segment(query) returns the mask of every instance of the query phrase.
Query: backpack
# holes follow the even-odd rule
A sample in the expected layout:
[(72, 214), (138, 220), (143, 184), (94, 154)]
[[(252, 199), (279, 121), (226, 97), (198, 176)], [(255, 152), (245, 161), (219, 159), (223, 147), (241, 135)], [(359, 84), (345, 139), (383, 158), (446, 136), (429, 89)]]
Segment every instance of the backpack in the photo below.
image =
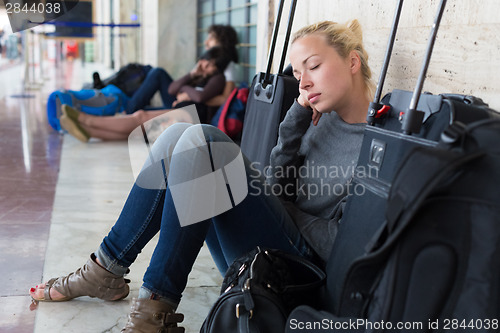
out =
[(48, 121), (52, 128), (61, 132), (61, 127), (59, 121), (61, 114), (61, 105), (66, 104), (76, 108), (80, 111), (90, 114), (100, 116), (108, 116), (113, 115), (124, 110), (129, 99), (120, 89), (113, 85), (109, 85), (100, 90), (92, 89), (83, 89), (78, 91), (70, 90), (57, 90), (50, 94), (47, 103), (47, 109)]
[(386, 223), (367, 246), (367, 253), (353, 262), (348, 271), (343, 288), (338, 314), (321, 313), (311, 308), (302, 307), (289, 317), (289, 324), (305, 318), (313, 319), (321, 316), (340, 326), (348, 322), (360, 324), (348, 327), (354, 331), (368, 332), (399, 331), (440, 331), (480, 332), (499, 329), (500, 307), (500, 185), (500, 119), (476, 121), (466, 126), (456, 122), (446, 130), (438, 146), (415, 148), (400, 166), (394, 178), (387, 202)]
[(234, 139), (238, 139), (241, 135), (245, 113), (246, 105), (248, 98), (249, 90), (246, 85), (242, 84), (239, 88), (234, 88), (225, 103), (221, 106), (219, 108), (211, 120), (211, 124), (217, 127), (231, 138)]

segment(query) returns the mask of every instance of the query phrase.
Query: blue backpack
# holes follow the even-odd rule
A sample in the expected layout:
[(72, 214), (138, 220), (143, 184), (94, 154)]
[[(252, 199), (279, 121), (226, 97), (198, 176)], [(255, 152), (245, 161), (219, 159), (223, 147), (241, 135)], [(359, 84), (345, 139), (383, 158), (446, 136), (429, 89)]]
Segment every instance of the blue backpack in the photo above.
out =
[(124, 110), (129, 99), (120, 89), (113, 85), (109, 85), (100, 90), (92, 89), (85, 89), (77, 91), (69, 90), (57, 90), (50, 94), (47, 104), (47, 109), (48, 121), (52, 128), (60, 132), (61, 130), (59, 119), (62, 113), (61, 108), (62, 104), (66, 104), (86, 113), (99, 116), (110, 116), (115, 114)]

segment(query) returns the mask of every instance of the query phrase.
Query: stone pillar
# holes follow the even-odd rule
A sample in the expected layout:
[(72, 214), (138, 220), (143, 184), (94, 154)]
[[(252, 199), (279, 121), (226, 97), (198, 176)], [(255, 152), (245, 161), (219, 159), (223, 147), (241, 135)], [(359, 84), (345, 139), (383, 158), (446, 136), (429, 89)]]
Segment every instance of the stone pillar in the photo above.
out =
[(160, 1), (159, 12), (159, 20), (158, 65), (165, 68), (175, 78), (187, 73), (193, 66), (196, 60), (197, 12), (197, 0), (186, 0), (182, 1), (172, 0)]
[[(118, 68), (129, 63), (137, 62), (141, 62), (140, 33), (140, 28), (123, 27), (114, 29), (115, 37), (117, 41), (118, 49), (115, 56), (115, 63), (118, 64)], [(143, 24), (144, 20), (140, 19), (139, 6), (136, 0), (119, 0), (119, 8), (117, 8), (118, 16), (118, 21), (115, 23), (128, 24), (140, 23)], [(137, 21), (132, 20), (132, 15), (137, 15)]]
[(142, 15), (141, 20), (143, 25), (142, 44), (142, 50), (144, 63), (164, 68), (171, 74), (174, 79), (179, 77), (189, 71), (193, 66), (196, 60), (196, 54), (197, 0), (191, 0), (179, 1), (171, 0), (149, 0), (142, 3)]

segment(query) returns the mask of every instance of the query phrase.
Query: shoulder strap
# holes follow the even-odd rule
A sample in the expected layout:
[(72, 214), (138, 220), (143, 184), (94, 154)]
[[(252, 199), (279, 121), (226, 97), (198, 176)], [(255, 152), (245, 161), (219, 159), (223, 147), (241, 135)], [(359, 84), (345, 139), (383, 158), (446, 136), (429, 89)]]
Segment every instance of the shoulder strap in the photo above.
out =
[(482, 151), (471, 153), (460, 153), (449, 150), (430, 148), (416, 148), (414, 152), (403, 163), (395, 177), (389, 195), (386, 214), (387, 224), (388, 231), (392, 234), (399, 232), (404, 229), (429, 195), (440, 183), (466, 164), (471, 162), (485, 155)]
[[(420, 147), (415, 149), (399, 168), (395, 176), (389, 195), (386, 214), (387, 228), (390, 234), (388, 241), (393, 238), (397, 238), (401, 232), (405, 229), (415, 214), (420, 208), (425, 200), (442, 182), (464, 166), (485, 156), (490, 148), (491, 142), (485, 144), (464, 149), (468, 141), (475, 142), (475, 138), (471, 133), (475, 130), (482, 127), (496, 126), (500, 125), (500, 119), (485, 119), (465, 126), (458, 122), (447, 128), (443, 134), (441, 144), (436, 148), (428, 148)], [(456, 144), (460, 145), (455, 151), (448, 147)]]
[(225, 126), (225, 120), (230, 106), (238, 91), (238, 88), (234, 88), (224, 104), (218, 122), (217, 126), (222, 132), (227, 133)]

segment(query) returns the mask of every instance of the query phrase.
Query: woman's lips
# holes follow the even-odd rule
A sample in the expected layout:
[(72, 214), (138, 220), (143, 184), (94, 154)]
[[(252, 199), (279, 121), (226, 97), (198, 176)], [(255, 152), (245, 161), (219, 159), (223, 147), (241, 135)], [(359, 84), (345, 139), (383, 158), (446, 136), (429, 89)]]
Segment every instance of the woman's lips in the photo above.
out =
[(319, 93), (312, 93), (308, 95), (308, 100), (311, 104), (315, 104), (318, 100), (320, 95), (322, 94)]

